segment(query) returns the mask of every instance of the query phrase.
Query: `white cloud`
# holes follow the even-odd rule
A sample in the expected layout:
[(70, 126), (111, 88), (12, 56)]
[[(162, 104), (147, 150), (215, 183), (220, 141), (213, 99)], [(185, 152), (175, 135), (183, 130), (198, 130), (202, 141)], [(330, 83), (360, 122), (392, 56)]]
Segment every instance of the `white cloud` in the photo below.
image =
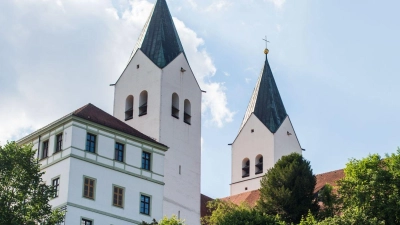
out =
[(245, 78), (245, 81), (248, 85), (251, 80), (250, 78), (249, 78)]
[(274, 4), (276, 8), (281, 9), (285, 3), (287, 1), (285, 0), (266, 0)]
[(232, 2), (231, 1), (223, 0), (216, 0), (218, 1), (214, 1), (211, 5), (209, 5), (206, 10), (208, 12), (216, 11), (220, 11), (225, 9), (231, 5), (232, 5)]
[(226, 76), (230, 76), (231, 75), (227, 72), (224, 72), (225, 77)]
[(215, 75), (217, 70), (214, 65), (213, 61), (204, 48), (200, 48), (204, 45), (204, 40), (198, 37), (194, 31), (185, 26), (183, 22), (175, 18), (174, 17), (174, 22), (184, 46), (188, 59), (201, 88), (208, 92), (203, 95), (202, 110), (204, 119), (205, 116), (206, 121), (215, 124), (219, 127), (221, 127), (227, 122), (232, 122), (234, 113), (228, 108), (228, 103), (225, 91), (226, 89), (223, 83), (213, 82), (209, 80)]

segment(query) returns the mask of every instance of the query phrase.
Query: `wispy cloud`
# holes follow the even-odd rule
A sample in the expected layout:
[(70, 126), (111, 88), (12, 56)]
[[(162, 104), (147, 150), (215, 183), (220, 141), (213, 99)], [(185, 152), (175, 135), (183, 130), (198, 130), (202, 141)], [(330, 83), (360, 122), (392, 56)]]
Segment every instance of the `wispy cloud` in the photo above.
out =
[(232, 1), (222, 0), (219, 0), (215, 1), (210, 5), (206, 8), (206, 11), (210, 12), (215, 11), (220, 11), (225, 9), (233, 4)]
[(284, 5), (286, 1), (287, 0), (266, 0), (274, 4), (276, 8), (281, 9), (282, 9), (282, 8)]

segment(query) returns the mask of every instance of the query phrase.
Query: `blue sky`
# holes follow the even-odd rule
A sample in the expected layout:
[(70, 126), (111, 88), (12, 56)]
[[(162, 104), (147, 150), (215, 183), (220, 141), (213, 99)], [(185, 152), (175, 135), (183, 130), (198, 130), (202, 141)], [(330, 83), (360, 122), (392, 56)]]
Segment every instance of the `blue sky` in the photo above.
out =
[[(306, 0), (299, 1), (279, 0), (170, 0), (168, 3), (190, 63), (203, 89), (207, 91), (203, 101), (202, 154), (202, 193), (214, 197), (224, 197), (229, 195), (230, 172), (230, 143), (235, 139), (257, 78), (262, 68), (264, 60), (264, 36), (268, 35), (270, 52), (268, 58), (287, 111), (291, 119), (301, 144), (306, 150), (303, 155), (309, 160), (315, 173), (322, 173), (344, 167), (349, 158), (360, 158), (372, 153), (394, 153), (399, 145), (400, 79), (398, 54), (400, 49), (399, 13), (400, 3), (396, 1), (328, 1)], [(114, 83), (124, 69), (141, 30), (155, 0), (103, 0), (99, 1), (79, 0), (16, 0), (0, 1), (0, 124), (0, 141), (3, 145), (6, 140), (15, 140), (41, 127), (90, 102), (110, 113), (112, 112), (113, 90), (108, 84)]]

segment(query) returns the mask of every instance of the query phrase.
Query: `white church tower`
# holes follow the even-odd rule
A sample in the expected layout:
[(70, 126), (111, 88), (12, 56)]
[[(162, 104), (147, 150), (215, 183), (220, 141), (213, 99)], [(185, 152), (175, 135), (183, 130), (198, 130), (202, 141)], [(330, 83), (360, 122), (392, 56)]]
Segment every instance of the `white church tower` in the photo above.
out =
[[(164, 176), (164, 191), (163, 214), (169, 216), (174, 214), (181, 218), (185, 219), (187, 224), (200, 225), (200, 205), (201, 139), (201, 90), (190, 67), (167, 5), (166, 0), (157, 0), (152, 12), (145, 26), (133, 52), (129, 63), (115, 85), (114, 108), (114, 116), (147, 135), (168, 146), (169, 150), (165, 153)], [(152, 161), (149, 170), (151, 171), (156, 161)], [(147, 155), (142, 157), (152, 157)]]
[(250, 101), (242, 123), (238, 135), (232, 145), (232, 161), (231, 196), (245, 192), (260, 189), (260, 181), (262, 177), (282, 156), (290, 154), (294, 152), (301, 154), (302, 149), (296, 135), (289, 117), (287, 114), (272, 73), (267, 56), (269, 52), (267, 48), (264, 52), (266, 56), (264, 67), (260, 75)]

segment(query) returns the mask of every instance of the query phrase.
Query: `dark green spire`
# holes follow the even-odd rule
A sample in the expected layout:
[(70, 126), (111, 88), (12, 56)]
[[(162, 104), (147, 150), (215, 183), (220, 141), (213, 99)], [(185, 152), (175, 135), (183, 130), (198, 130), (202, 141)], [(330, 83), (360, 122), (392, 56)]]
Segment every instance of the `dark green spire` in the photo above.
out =
[(254, 91), (247, 110), (241, 126), (242, 128), (252, 113), (273, 133), (276, 132), (283, 122), (287, 115), (283, 102), (281, 98), (276, 84), (268, 61), (267, 54), (269, 52), (266, 52), (266, 58), (263, 70), (260, 76)]
[(167, 5), (166, 0), (157, 0), (157, 1), (152, 14), (149, 22), (147, 25), (147, 30), (140, 48), (144, 54), (152, 60), (159, 68), (163, 68), (169, 64), (173, 60), (181, 53), (184, 53), (184, 51), (169, 10)]

